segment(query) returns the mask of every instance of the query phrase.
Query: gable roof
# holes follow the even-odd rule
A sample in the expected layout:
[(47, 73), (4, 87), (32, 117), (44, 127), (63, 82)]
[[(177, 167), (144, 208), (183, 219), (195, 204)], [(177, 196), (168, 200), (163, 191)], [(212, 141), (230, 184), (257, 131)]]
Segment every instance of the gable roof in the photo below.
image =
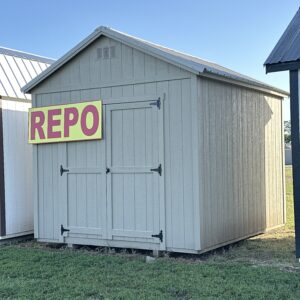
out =
[[(268, 67), (268, 65), (277, 64), (281, 64), (298, 61), (300, 62), (300, 9), (299, 9), (279, 40), (267, 59), (264, 64)], [(267, 71), (268, 73), (268, 68)]]
[(39, 74), (50, 66), (50, 64), (54, 62), (54, 60), (47, 58), (28, 53), (10, 49), (2, 47), (0, 47), (0, 97), (7, 97), (23, 99), (29, 99), (32, 97), (29, 95), (21, 92), (21, 87), (29, 82)]
[(103, 35), (123, 43), (136, 49), (184, 69), (198, 75), (206, 73), (233, 80), (235, 81), (270, 90), (280, 93), (282, 95), (289, 95), (286, 91), (281, 90), (231, 70), (214, 63), (189, 55), (137, 38), (110, 28), (101, 26), (58, 60), (46, 70), (22, 88), (23, 92), (30, 92), (35, 87), (60, 68), (98, 38)]

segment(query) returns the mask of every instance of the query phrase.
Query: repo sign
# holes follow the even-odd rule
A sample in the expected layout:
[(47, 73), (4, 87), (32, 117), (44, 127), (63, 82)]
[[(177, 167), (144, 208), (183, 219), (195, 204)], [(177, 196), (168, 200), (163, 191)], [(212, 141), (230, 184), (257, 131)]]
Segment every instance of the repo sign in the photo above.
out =
[(75, 141), (102, 139), (102, 100), (98, 101), (85, 102), (79, 103), (44, 107), (32, 108), (29, 111), (29, 126), (28, 139), (29, 143), (34, 144)]

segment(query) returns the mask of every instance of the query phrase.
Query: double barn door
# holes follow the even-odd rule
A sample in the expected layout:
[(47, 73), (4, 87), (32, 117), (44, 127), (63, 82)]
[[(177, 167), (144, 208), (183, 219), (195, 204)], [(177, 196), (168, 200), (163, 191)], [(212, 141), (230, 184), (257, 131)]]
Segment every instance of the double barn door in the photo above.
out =
[(119, 241), (152, 243), (159, 244), (159, 249), (164, 249), (165, 245), (164, 236), (163, 156), (163, 108), (160, 101), (141, 101), (132, 103), (108, 104), (103, 106), (103, 140), (65, 143), (65, 151), (59, 171), (62, 207), (62, 215), (59, 234), (61, 241), (68, 242), (68, 239), (93, 239), (107, 241), (115, 240)]

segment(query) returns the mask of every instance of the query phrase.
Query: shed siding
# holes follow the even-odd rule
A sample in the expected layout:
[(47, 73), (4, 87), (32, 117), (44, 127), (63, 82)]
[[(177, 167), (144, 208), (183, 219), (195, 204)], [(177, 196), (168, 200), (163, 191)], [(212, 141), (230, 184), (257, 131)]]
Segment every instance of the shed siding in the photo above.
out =
[(28, 109), (32, 104), (19, 101), (2, 100), (3, 140), (4, 153), (5, 195), (6, 234), (7, 235), (19, 234), (33, 231), (33, 203), (31, 193), (31, 179), (32, 171), (31, 167), (32, 157), (32, 148), (27, 142)]
[[(193, 142), (196, 138), (191, 135), (197, 135), (197, 130), (191, 129), (194, 119), (190, 117), (192, 112), (191, 89), (197, 86), (191, 83), (196, 80), (194, 75), (107, 38), (100, 38), (63, 68), (35, 89), (34, 106), (43, 106), (89, 100), (117, 98), (150, 95), (165, 95), (164, 110), (165, 167), (163, 171), (165, 178), (166, 228), (165, 236), (167, 249), (178, 249), (199, 250), (199, 246), (195, 244), (195, 235), (200, 236), (199, 226), (194, 217), (196, 214), (194, 210), (196, 198), (194, 196), (195, 191), (194, 186), (198, 179), (193, 177), (193, 173), (198, 175), (198, 168), (194, 161), (195, 155)], [(60, 198), (57, 187), (59, 178), (57, 174), (60, 165), (59, 154), (61, 144), (47, 144), (34, 146), (37, 150), (37, 181), (38, 188), (36, 202), (36, 214), (38, 218), (38, 238), (42, 240), (59, 241), (60, 211), (59, 204)], [(116, 45), (116, 59), (95, 61), (96, 48), (106, 46)], [(91, 156), (97, 153), (90, 153)]]
[(279, 225), (284, 224), (283, 166), (282, 143), (282, 103), (280, 99), (258, 92), (200, 77), (198, 81), (199, 125), (199, 148), (200, 158), (199, 162), (200, 184), (201, 244), (203, 250), (234, 240), (240, 239)]

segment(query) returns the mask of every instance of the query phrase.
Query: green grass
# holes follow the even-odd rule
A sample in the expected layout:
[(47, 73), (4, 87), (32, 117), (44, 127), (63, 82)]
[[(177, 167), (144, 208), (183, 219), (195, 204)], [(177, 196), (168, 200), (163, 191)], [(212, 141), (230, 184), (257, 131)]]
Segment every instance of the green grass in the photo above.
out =
[(49, 247), (33, 242), (19, 243), (0, 247), (0, 299), (300, 299), (300, 266), (294, 259), (294, 236), (293, 227), (291, 169), (287, 169), (286, 179), (287, 189), (287, 223), (285, 228), (238, 243), (225, 250), (220, 250), (201, 256), (183, 255), (159, 258), (153, 263), (145, 263), (145, 256), (141, 253), (114, 252), (97, 248), (93, 250), (85, 248), (74, 251), (63, 247), (57, 248)]

